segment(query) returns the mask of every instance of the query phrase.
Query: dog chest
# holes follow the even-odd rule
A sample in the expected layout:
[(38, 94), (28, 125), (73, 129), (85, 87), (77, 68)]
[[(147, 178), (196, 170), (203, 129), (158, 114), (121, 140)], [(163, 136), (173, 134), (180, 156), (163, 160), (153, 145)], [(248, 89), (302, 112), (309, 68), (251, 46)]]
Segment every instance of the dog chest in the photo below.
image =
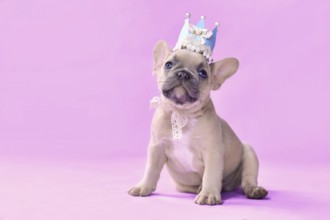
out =
[(167, 151), (168, 162), (172, 164), (170, 165), (177, 170), (183, 172), (195, 172), (197, 171), (195, 166), (193, 165), (197, 165), (194, 163), (195, 158), (191, 147), (191, 144), (188, 137), (183, 137), (179, 140), (173, 140), (172, 145)]

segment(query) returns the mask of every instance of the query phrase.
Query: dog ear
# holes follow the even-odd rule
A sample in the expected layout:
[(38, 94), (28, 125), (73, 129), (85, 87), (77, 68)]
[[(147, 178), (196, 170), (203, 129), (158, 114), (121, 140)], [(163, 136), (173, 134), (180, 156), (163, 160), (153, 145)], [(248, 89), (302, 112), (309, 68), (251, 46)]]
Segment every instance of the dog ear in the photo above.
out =
[(156, 44), (153, 51), (154, 61), (154, 68), (153, 66), (154, 73), (157, 72), (157, 71), (163, 64), (168, 55), (171, 51), (168, 46), (167, 42), (163, 40), (161, 40), (156, 43)]
[(213, 76), (213, 80), (212, 89), (215, 90), (219, 89), (223, 82), (231, 76), (236, 72), (239, 66), (239, 61), (235, 58), (226, 58), (224, 59), (210, 64), (210, 69)]

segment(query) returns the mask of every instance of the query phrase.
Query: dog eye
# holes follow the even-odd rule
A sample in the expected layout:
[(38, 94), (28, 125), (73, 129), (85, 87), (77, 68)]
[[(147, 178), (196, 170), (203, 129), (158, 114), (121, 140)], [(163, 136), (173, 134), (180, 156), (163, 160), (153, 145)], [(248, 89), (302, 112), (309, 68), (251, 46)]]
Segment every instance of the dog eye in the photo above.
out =
[(202, 70), (198, 72), (200, 77), (204, 79), (208, 78), (207, 77), (207, 72), (204, 70)]
[(171, 62), (166, 62), (165, 65), (165, 69), (171, 69), (173, 67), (173, 63)]

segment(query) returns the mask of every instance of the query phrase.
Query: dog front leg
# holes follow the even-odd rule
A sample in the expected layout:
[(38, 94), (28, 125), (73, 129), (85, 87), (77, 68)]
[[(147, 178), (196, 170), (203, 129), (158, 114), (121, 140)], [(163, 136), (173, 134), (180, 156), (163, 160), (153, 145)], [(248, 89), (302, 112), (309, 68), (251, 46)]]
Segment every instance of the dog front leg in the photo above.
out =
[(224, 165), (223, 160), (223, 154), (217, 150), (208, 150), (203, 157), (205, 165), (205, 168), (202, 181), (202, 186), (201, 190), (198, 194), (195, 199), (195, 204), (205, 205), (203, 204), (212, 205), (221, 204), (221, 194), (220, 194), (222, 186), (222, 181)]
[(144, 175), (141, 181), (135, 186), (131, 188), (128, 192), (130, 195), (135, 196), (146, 196), (150, 195), (153, 191), (155, 191), (160, 175), (162, 169), (166, 160), (165, 154), (165, 150), (163, 146), (161, 146), (153, 144), (149, 144), (148, 151), (147, 165), (146, 166)]

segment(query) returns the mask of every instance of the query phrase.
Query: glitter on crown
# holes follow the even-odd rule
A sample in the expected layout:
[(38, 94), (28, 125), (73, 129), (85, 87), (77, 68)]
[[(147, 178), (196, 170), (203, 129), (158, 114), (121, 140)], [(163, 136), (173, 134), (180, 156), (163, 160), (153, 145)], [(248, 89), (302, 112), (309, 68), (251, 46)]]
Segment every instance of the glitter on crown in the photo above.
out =
[(174, 49), (175, 50), (183, 49), (187, 49), (201, 54), (209, 60), (212, 55), (212, 53), (215, 46), (216, 40), (217, 31), (219, 24), (218, 22), (215, 23), (215, 27), (212, 31), (205, 28), (205, 16), (201, 16), (200, 21), (196, 25), (190, 24), (189, 20), (191, 15), (190, 13), (186, 13), (186, 18), (183, 26), (180, 33), (178, 41)]

